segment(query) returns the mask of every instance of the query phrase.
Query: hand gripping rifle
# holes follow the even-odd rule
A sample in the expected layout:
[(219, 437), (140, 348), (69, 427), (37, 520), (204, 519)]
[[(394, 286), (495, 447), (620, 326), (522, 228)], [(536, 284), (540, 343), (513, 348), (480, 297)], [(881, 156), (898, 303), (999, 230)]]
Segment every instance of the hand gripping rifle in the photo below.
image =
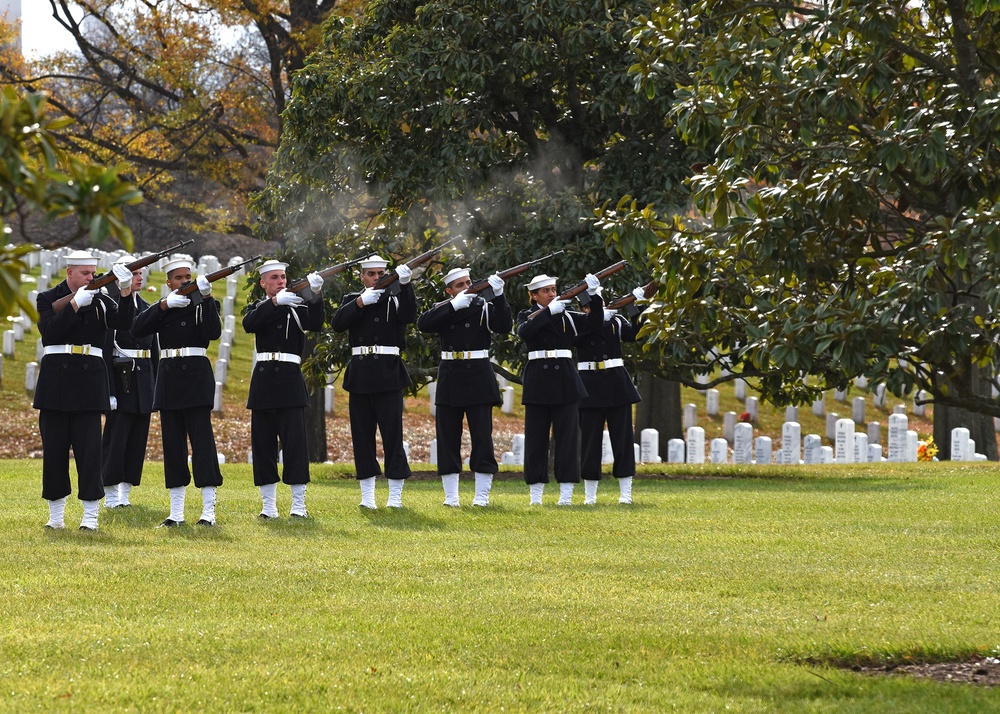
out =
[[(317, 272), (325, 279), (332, 277), (365, 260), (367, 256), (367, 251), (365, 256), (334, 265)], [(307, 278), (301, 278), (285, 288), (288, 292), (298, 293), (310, 286)]]
[[(505, 282), (511, 278), (528, 271), (535, 266), (557, 255), (564, 253), (562, 249), (537, 259), (517, 265), (497, 273)], [(482, 298), (487, 301), (492, 300), (494, 296), (487, 278), (482, 278), (472, 283), (464, 292), (471, 294), (478, 294), (482, 293)], [(441, 301), (435, 304), (435, 308), (451, 301), (450, 299)]]
[[(160, 252), (152, 254), (124, 265), (131, 272), (147, 267), (162, 258), (166, 257), (187, 245), (194, 242), (194, 239), (188, 239)], [(90, 281), (86, 287), (87, 290), (97, 290), (110, 285), (116, 281), (115, 273), (109, 272), (97, 277)], [(75, 295), (75, 291), (55, 301), (52, 305), (53, 312), (58, 312), (68, 305)]]
[[(406, 264), (411, 270), (420, 266), (434, 258), (439, 253), (448, 245), (458, 239), (452, 238), (444, 243), (406, 262)], [(387, 289), (397, 283), (399, 275), (394, 272), (385, 274), (374, 284), (373, 289)], [(389, 290), (390, 294), (395, 294), (400, 289), (397, 287)]]
[[(564, 301), (569, 300), (586, 291), (587, 287), (585, 280), (578, 283), (563, 293), (559, 295), (557, 299)], [(594, 274), (599, 280), (618, 272), (628, 265), (628, 261), (622, 260), (599, 271)], [(529, 320), (544, 311), (538, 310), (529, 315)], [(589, 300), (581, 301), (585, 305)]]
[[(227, 277), (237, 272), (245, 266), (258, 260), (264, 256), (258, 255), (236, 264), (234, 264), (213, 272), (205, 276), (210, 283)], [(176, 290), (179, 295), (192, 295), (192, 305), (200, 302), (202, 297), (196, 281), (189, 281)]]
[[(619, 310), (626, 308), (626, 311), (629, 317), (639, 314), (640, 310), (635, 304), (637, 299), (634, 294), (630, 293), (629, 294), (618, 298), (607, 304), (605, 308)], [(653, 280), (643, 287), (643, 300), (649, 300), (656, 292), (657, 286), (657, 282)]]

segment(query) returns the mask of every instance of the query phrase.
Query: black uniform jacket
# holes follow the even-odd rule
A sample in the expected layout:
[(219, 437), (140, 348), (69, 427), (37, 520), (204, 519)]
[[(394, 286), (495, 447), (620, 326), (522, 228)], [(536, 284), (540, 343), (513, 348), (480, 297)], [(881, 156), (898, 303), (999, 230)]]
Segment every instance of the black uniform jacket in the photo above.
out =
[[(360, 293), (353, 293), (346, 296), (333, 318), (332, 326), (335, 331), (348, 331), (349, 346), (396, 346), (402, 350), (405, 346), (405, 325), (416, 321), (416, 300), (412, 285), (402, 285), (398, 296), (390, 296), (389, 291), (384, 292), (377, 303), (363, 308), (358, 307), (356, 300)], [(345, 371), (344, 387), (347, 391), (361, 394), (400, 390), (410, 386), (411, 380), (400, 356), (372, 354), (352, 356)]]
[[(491, 344), (491, 333), (508, 334), (512, 328), (512, 312), (503, 294), (487, 302), (478, 297), (466, 308), (455, 312), (449, 301), (422, 314), (416, 324), (421, 331), (439, 333), (442, 351), (458, 352), (488, 350)], [(489, 359), (473, 359), (469, 360), (442, 360), (439, 367), (435, 403), (439, 405), (464, 406), (487, 403), (496, 405), (501, 403), (499, 388)]]
[[(593, 371), (589, 370), (579, 371), (580, 377), (589, 395), (580, 403), (580, 408), (589, 408), (602, 409), (640, 402), (640, 397), (625, 367), (615, 367), (610, 369)], [(600, 329), (580, 336), (577, 340), (577, 356), (579, 362), (599, 362), (622, 357), (622, 342), (635, 342), (639, 327), (621, 315), (616, 315), (609, 321), (604, 323)]]
[(176, 348), (191, 347), (207, 348), (211, 341), (220, 338), (222, 330), (218, 302), (210, 296), (196, 305), (192, 304), (184, 308), (161, 309), (158, 303), (136, 316), (132, 328), (133, 335), (138, 338), (157, 334), (161, 357), (158, 365), (154, 396), (154, 410), (177, 410), (204, 407), (210, 408), (214, 405), (215, 380), (211, 361), (205, 357), (183, 357), (163, 359), (162, 355), (165, 350)]
[[(245, 332), (254, 334), (257, 353), (280, 352), (302, 356), (306, 339), (305, 331), (317, 331), (322, 329), (325, 316), (323, 299), (319, 299), (296, 306), (277, 306), (270, 298), (264, 298), (248, 307), (242, 323)], [(247, 409), (274, 409), (308, 406), (309, 398), (300, 365), (281, 361), (258, 361), (254, 368), (249, 391)]]
[[(76, 412), (93, 411), (107, 412), (110, 408), (109, 389), (106, 368), (102, 357), (100, 353), (95, 356), (67, 354), (51, 354), (42, 357), (33, 403), (34, 408), (40, 409)], [(116, 300), (98, 292), (90, 306), (77, 311), (69, 304), (57, 313), (51, 308), (54, 302), (72, 292), (65, 280), (54, 287), (38, 294), (36, 304), (39, 315), (38, 326), (44, 346), (68, 344), (93, 346), (102, 351), (108, 329), (120, 326)]]
[[(119, 321), (123, 328), (108, 331), (104, 347), (104, 355), (107, 368), (111, 395), (116, 397), (118, 411), (136, 414), (150, 414), (153, 410), (154, 386), (157, 352), (153, 335), (137, 338), (132, 335), (130, 329), (136, 315), (151, 307), (139, 294), (134, 293), (128, 296), (119, 298)], [(152, 355), (148, 358), (127, 358), (119, 355), (115, 349), (134, 350), (148, 350)]]
[[(531, 307), (520, 312), (517, 319), (518, 335), (525, 341), (528, 353), (539, 350), (572, 349), (578, 335), (599, 329), (603, 321), (603, 302), (599, 294), (591, 297), (591, 310), (589, 314), (569, 311), (553, 316), (546, 307), (537, 318), (529, 319), (529, 315), (539, 311), (539, 306), (533, 303)], [(583, 399), (588, 394), (576, 370), (575, 360), (570, 358), (530, 360), (526, 363), (522, 376), (522, 404), (565, 404)]]

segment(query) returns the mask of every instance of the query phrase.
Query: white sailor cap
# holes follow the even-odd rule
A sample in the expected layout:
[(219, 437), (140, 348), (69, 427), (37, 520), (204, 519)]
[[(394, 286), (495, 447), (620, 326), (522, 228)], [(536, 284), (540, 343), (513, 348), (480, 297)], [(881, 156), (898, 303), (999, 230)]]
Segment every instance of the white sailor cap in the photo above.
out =
[(262, 277), (265, 273), (279, 270), (284, 271), (287, 267), (288, 264), (274, 259), (268, 260), (259, 265), (258, 272)]
[(362, 270), (371, 269), (386, 268), (388, 264), (387, 260), (377, 255), (373, 254), (361, 262), (360, 266)]
[(528, 291), (532, 292), (548, 286), (555, 286), (557, 278), (557, 276), (549, 276), (545, 274), (535, 276), (526, 286)]
[(445, 275), (443, 279), (446, 286), (450, 286), (452, 283), (470, 276), (470, 270), (467, 268), (454, 268)]
[(136, 261), (137, 259), (132, 255), (126, 253), (116, 258), (113, 264), (128, 264)]
[(65, 259), (66, 266), (87, 266), (91, 265), (96, 266), (98, 262), (97, 258), (87, 251), (81, 250), (74, 250), (67, 255)]
[(190, 270), (194, 270), (195, 264), (193, 260), (190, 256), (182, 254), (176, 254), (171, 256), (169, 260), (164, 264), (163, 268), (164, 272), (168, 274), (174, 270), (181, 268), (186, 268)]

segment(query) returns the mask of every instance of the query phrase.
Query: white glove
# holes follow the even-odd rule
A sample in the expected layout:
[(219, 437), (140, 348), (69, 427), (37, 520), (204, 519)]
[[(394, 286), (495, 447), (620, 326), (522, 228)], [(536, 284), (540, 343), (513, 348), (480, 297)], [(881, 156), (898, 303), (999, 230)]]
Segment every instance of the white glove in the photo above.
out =
[(310, 286), (311, 291), (318, 294), (322, 292), (324, 281), (323, 277), (317, 272), (312, 272), (307, 275), (307, 279)]
[(360, 298), (363, 305), (368, 306), (377, 303), (384, 291), (383, 289), (366, 288), (360, 295)]
[(179, 294), (176, 289), (167, 295), (165, 301), (168, 308), (184, 308), (191, 304), (190, 298), (184, 295)]
[(552, 315), (557, 315), (564, 312), (565, 308), (569, 301), (565, 300), (561, 300), (557, 298), (552, 300), (548, 305), (549, 310)]
[(132, 283), (132, 272), (123, 264), (119, 263), (112, 266), (112, 270), (118, 282), (119, 290), (123, 291), (130, 288)]
[(198, 276), (197, 280), (197, 284), (202, 296), (209, 296), (212, 290), (211, 283), (205, 276)]
[(452, 298), (450, 302), (453, 309), (457, 311), (464, 309), (470, 306), (475, 296), (464, 290)]
[(645, 288), (641, 286), (636, 288), (632, 291), (632, 295), (635, 296), (637, 302), (645, 300)]
[(396, 267), (395, 271), (398, 276), (400, 284), (405, 285), (410, 283), (412, 276), (412, 271), (410, 267), (404, 263)]
[(604, 322), (608, 322), (612, 320), (612, 318), (616, 315), (618, 311), (614, 309), (604, 308)]
[(595, 275), (588, 273), (585, 277), (585, 281), (587, 285), (587, 293), (590, 295), (595, 295), (599, 293), (600, 285), (600, 280)]
[(110, 396), (110, 408), (113, 412), (113, 410), (117, 410), (118, 404), (117, 398), (114, 396)]
[(91, 304), (97, 291), (93, 290), (89, 290), (84, 286), (77, 290), (73, 299), (75, 301), (78, 308), (85, 308)]
[(275, 301), (278, 306), (293, 306), (303, 304), (303, 299), (296, 294), (285, 289), (281, 289), (275, 296)]
[(495, 296), (499, 296), (503, 294), (505, 282), (498, 274), (494, 274), (486, 278)]

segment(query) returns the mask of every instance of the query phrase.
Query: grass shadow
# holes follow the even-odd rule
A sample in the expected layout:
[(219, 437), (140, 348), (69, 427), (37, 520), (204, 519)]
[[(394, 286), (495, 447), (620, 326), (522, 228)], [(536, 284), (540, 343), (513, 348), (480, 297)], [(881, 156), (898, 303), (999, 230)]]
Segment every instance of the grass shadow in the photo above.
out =
[(380, 508), (373, 510), (363, 508), (359, 509), (368, 521), (370, 525), (385, 528), (404, 531), (409, 530), (424, 530), (428, 529), (443, 530), (447, 528), (447, 522), (441, 519), (432, 517), (404, 506), (403, 508)]

